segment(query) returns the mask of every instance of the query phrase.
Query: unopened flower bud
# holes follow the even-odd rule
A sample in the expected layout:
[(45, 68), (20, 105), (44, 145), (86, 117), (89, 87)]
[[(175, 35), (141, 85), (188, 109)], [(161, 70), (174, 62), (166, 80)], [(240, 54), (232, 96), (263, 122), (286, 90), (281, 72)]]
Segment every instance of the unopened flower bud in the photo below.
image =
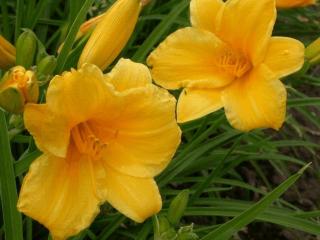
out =
[(189, 226), (181, 227), (178, 232), (178, 237), (175, 239), (180, 240), (198, 240), (199, 238), (193, 231), (193, 224), (192, 224)]
[(31, 102), (35, 103), (38, 101), (39, 93), (39, 89), (37, 81), (34, 72), (30, 71), (26, 71), (24, 67), (20, 66), (16, 66), (8, 71), (1, 80), (0, 85), (0, 106), (4, 109), (9, 112), (15, 113), (19, 113), (23, 111), (24, 106), (27, 102)]
[(46, 56), (38, 63), (37, 68), (37, 76), (39, 81), (45, 80), (48, 76), (52, 75), (57, 63), (56, 58), (53, 56)]
[(177, 234), (176, 232), (169, 222), (166, 216), (162, 215), (156, 217), (156, 224), (154, 224), (155, 230), (154, 228), (155, 235), (154, 239), (157, 240), (169, 240), (176, 239)]
[(30, 31), (25, 31), (19, 36), (16, 44), (17, 54), (16, 61), (16, 65), (19, 65), (24, 67), (28, 69), (29, 68), (33, 65), (37, 47), (37, 41), (34, 34)]
[(0, 34), (0, 69), (7, 69), (15, 64), (16, 58), (16, 50), (14, 46), (3, 37)]
[(105, 15), (105, 13), (101, 14), (88, 20), (81, 25), (79, 31), (78, 31), (76, 39), (80, 38), (81, 37), (87, 33), (92, 30), (96, 27), (98, 23), (100, 23)]
[(306, 48), (305, 55), (306, 58), (312, 65), (320, 63), (320, 38), (319, 38), (313, 42)]
[[(98, 23), (100, 23), (103, 18), (105, 14), (106, 13), (104, 13), (88, 20), (81, 25), (77, 34), (75, 40), (77, 40), (81, 38), (87, 34), (89, 34), (95, 28)], [(61, 52), (63, 45), (64, 47), (64, 42), (59, 46), (58, 51), (59, 54)]]
[(80, 67), (85, 63), (93, 63), (103, 70), (107, 68), (109, 64), (111, 64), (119, 54), (129, 39), (135, 27), (142, 5), (141, 0), (117, 0), (107, 11), (95, 28), (83, 50), (78, 63), (78, 67)]
[(187, 206), (189, 198), (189, 190), (184, 190), (178, 194), (173, 200), (170, 205), (168, 212), (168, 218), (169, 222), (173, 225), (177, 225), (180, 221), (180, 220), (184, 213), (185, 209)]

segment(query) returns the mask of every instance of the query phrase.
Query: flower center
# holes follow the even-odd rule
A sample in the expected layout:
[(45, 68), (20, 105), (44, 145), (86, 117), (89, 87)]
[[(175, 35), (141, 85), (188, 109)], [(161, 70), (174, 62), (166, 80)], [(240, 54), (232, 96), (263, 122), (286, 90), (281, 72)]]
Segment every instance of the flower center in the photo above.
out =
[(217, 63), (216, 63), (218, 67), (231, 74), (238, 78), (239, 78), (249, 71), (252, 67), (252, 66), (249, 60), (242, 54), (231, 49), (232, 48), (227, 48), (222, 51), (222, 53), (218, 56), (217, 61)]
[(99, 158), (102, 151), (102, 150), (106, 148), (107, 144), (103, 142), (98, 138), (96, 136), (90, 127), (90, 125), (86, 122), (76, 125), (71, 131), (71, 136), (74, 143), (76, 147), (81, 154), (86, 154), (94, 158)]

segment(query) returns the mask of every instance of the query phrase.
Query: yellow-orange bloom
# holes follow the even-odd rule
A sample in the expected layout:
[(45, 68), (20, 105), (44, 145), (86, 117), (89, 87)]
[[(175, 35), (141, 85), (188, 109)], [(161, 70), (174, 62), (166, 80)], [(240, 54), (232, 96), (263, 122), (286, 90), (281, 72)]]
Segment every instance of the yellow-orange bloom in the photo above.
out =
[(117, 0), (104, 15), (99, 21), (88, 41), (79, 59), (78, 67), (85, 63), (91, 63), (96, 65), (103, 70), (107, 68), (109, 64), (111, 64), (119, 54), (129, 39), (135, 27), (139, 14), (144, 3), (139, 0)]
[(261, 127), (270, 127), (278, 130), (284, 121), (286, 110), (286, 89), (279, 79), (300, 69), (304, 61), (304, 47), (302, 43), (294, 39), (285, 37), (271, 37), (276, 17), (276, 11), (275, 0), (230, 0), (226, 2), (219, 0), (191, 0), (191, 17), (192, 27), (181, 29), (170, 35), (148, 58), (148, 63), (152, 67), (152, 74), (156, 83), (168, 89), (175, 89), (184, 88), (179, 98), (177, 109), (178, 121), (182, 123), (199, 118), (224, 107), (226, 115), (231, 125), (238, 129), (245, 131)]
[(277, 7), (281, 8), (285, 8), (300, 7), (311, 5), (316, 3), (316, 0), (276, 0), (276, 3)]
[(14, 46), (3, 37), (0, 34), (0, 69), (7, 69), (12, 66), (14, 66), (16, 59), (16, 50)]
[(94, 65), (86, 64), (78, 71), (72, 70), (54, 78), (50, 83), (47, 94), (47, 104), (27, 104), (24, 114), (24, 118), (26, 127), (34, 137), (38, 147), (43, 151), (43, 155), (33, 162), (24, 180), (18, 202), (18, 209), (27, 215), (43, 224), (48, 228), (55, 239), (64, 239), (79, 232), (89, 226), (99, 211), (99, 205), (106, 201), (125, 215), (137, 222), (141, 222), (161, 209), (161, 197), (153, 177), (161, 172), (168, 165), (180, 142), (180, 130), (175, 119), (175, 99), (167, 91), (152, 84), (150, 72), (146, 66), (122, 59), (109, 74), (105, 75)]

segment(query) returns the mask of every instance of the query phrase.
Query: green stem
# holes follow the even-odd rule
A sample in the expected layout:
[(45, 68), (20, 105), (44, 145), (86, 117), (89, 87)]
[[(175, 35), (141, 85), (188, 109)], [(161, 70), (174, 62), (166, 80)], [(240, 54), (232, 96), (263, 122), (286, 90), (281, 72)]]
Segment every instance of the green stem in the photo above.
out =
[(61, 51), (57, 59), (57, 65), (56, 70), (55, 72), (59, 74), (63, 71), (67, 60), (68, 55), (71, 50), (76, 37), (76, 35), (80, 27), (80, 26), (84, 20), (87, 13), (93, 2), (93, 0), (86, 0), (82, 7), (77, 16), (74, 20), (69, 30), (69, 32), (67, 36)]
[(7, 127), (4, 112), (0, 110), (0, 174), (1, 198), (4, 225), (5, 233), (5, 239), (12, 240), (23, 240), (23, 236), (22, 219), (21, 214), (17, 210), (16, 206), (17, 202), (17, 193), (13, 163), (12, 159)]

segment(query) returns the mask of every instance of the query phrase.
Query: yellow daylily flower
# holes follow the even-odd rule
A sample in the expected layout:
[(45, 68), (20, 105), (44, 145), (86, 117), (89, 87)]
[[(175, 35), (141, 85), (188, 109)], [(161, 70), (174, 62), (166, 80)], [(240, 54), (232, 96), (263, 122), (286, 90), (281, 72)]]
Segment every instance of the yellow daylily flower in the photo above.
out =
[(0, 69), (7, 69), (12, 66), (14, 66), (16, 59), (16, 50), (14, 46), (2, 36), (0, 34)]
[(123, 214), (137, 222), (141, 222), (161, 209), (162, 202), (157, 185), (153, 177), (161, 172), (168, 165), (180, 142), (181, 133), (175, 119), (175, 99), (167, 91), (152, 84), (150, 72), (146, 66), (122, 59), (109, 74), (103, 75), (99, 68), (90, 64), (86, 64), (78, 71), (74, 70), (55, 77), (49, 84), (45, 104), (27, 104), (24, 114), (25, 126), (34, 137), (37, 145), (44, 154), (33, 162), (23, 182), (18, 203), (18, 209), (22, 212), (46, 226), (50, 231), (54, 239), (64, 239), (77, 233), (89, 226), (99, 211), (99, 205), (106, 201)]
[(286, 89), (279, 79), (299, 70), (302, 66), (304, 61), (304, 47), (302, 43), (294, 39), (285, 37), (271, 37), (276, 17), (276, 11), (275, 0), (229, 0), (225, 3), (221, 0), (192, 0), (190, 6), (192, 27), (181, 29), (172, 34), (151, 53), (147, 61), (152, 68), (152, 74), (156, 83), (168, 89), (175, 89), (184, 88), (179, 98), (177, 108), (178, 122), (182, 123), (199, 118), (224, 107), (227, 118), (233, 127), (245, 131), (261, 127), (270, 127), (278, 130), (284, 121), (286, 110)]
[(140, 0), (117, 0), (107, 11), (95, 28), (83, 50), (78, 63), (78, 67), (82, 66), (85, 63), (92, 63), (104, 70), (112, 63), (119, 54), (129, 39), (135, 27), (140, 12), (142, 7), (145, 3)]
[(300, 7), (316, 4), (316, 0), (278, 0), (276, 1), (277, 7), (281, 8), (285, 8)]

